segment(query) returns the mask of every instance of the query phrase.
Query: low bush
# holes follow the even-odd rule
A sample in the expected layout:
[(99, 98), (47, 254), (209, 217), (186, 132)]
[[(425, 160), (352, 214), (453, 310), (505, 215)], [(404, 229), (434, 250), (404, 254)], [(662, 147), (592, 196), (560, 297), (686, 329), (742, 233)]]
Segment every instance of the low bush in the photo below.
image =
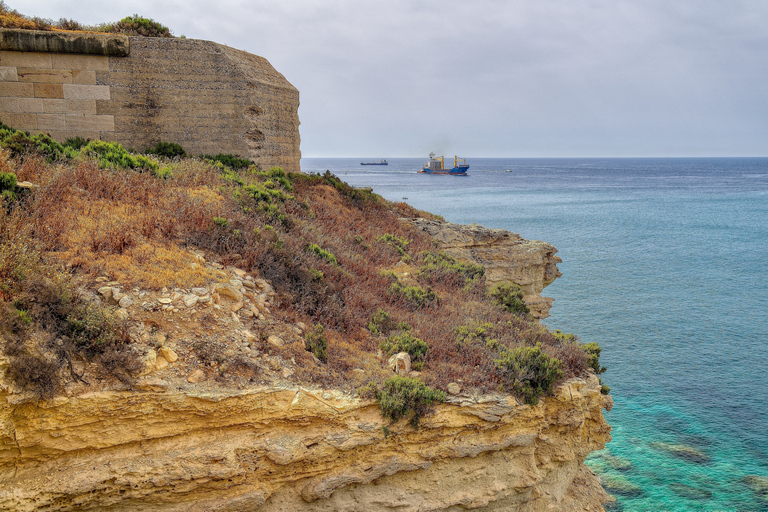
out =
[(328, 344), (325, 336), (325, 332), (323, 326), (319, 324), (315, 324), (305, 335), (305, 342), (306, 350), (310, 352), (322, 362), (327, 364), (328, 356), (327, 350), (328, 348)]
[(246, 169), (252, 165), (254, 165), (252, 161), (245, 159), (243, 159), (231, 154), (218, 154), (216, 155), (202, 155), (202, 158), (211, 162), (218, 162), (234, 170)]
[(335, 256), (329, 251), (323, 249), (318, 245), (313, 243), (307, 247), (307, 251), (316, 255), (320, 258), (324, 260), (333, 265), (338, 265), (338, 262)]
[(415, 309), (420, 309), (438, 302), (438, 298), (435, 292), (428, 288), (423, 288), (419, 286), (406, 286), (397, 281), (390, 285), (389, 291), (392, 296), (405, 302)]
[(134, 13), (134, 15), (126, 17), (115, 23), (106, 24), (101, 27), (101, 31), (113, 33), (117, 33), (129, 35), (135, 35), (147, 37), (173, 37), (169, 28), (150, 18), (146, 18)]
[(383, 335), (388, 335), (394, 331), (408, 331), (413, 328), (405, 321), (398, 322), (390, 317), (389, 313), (379, 308), (370, 321), (368, 325), (369, 330), (374, 336)]
[(405, 256), (408, 246), (411, 243), (408, 239), (388, 233), (386, 233), (376, 238), (376, 242), (387, 244), (395, 248), (400, 255)]
[(145, 154), (152, 154), (163, 157), (170, 158), (177, 158), (186, 156), (186, 152), (180, 144), (171, 142), (161, 142), (163, 141), (157, 143), (154, 147), (145, 150)]
[(433, 405), (445, 402), (446, 396), (444, 392), (427, 386), (419, 379), (396, 376), (386, 380), (381, 388), (372, 383), (358, 390), (359, 395), (366, 398), (375, 398), (378, 402), (382, 415), (394, 422), (412, 414), (410, 422), (413, 427), (417, 428), (421, 418), (430, 411)]
[(0, 172), (0, 205), (3, 199), (8, 202), (12, 202), (17, 198), (16, 193), (17, 176), (13, 173)]
[(400, 352), (406, 352), (411, 356), (414, 370), (422, 370), (424, 363), (424, 359), (429, 349), (427, 343), (406, 331), (401, 334), (391, 336), (380, 342), (380, 348), (387, 356), (391, 356)]
[(541, 351), (541, 347), (538, 343), (535, 347), (520, 347), (513, 349), (503, 349), (495, 362), (505, 376), (508, 389), (522, 396), (526, 404), (536, 405), (541, 395), (550, 393), (554, 384), (563, 374), (561, 361), (551, 357)]
[(469, 281), (482, 278), (485, 273), (485, 269), (480, 265), (469, 263), (460, 263), (443, 251), (422, 253), (425, 262), (419, 269), (418, 276), (423, 279), (429, 284), (439, 283), (465, 285)]
[(487, 323), (473, 323), (469, 325), (465, 325), (459, 326), (456, 330), (456, 341), (459, 347), (465, 347), (475, 343), (480, 343), (490, 349), (497, 349), (499, 346), (499, 340), (492, 338), (493, 324)]
[(526, 313), (531, 313), (523, 299), (523, 294), (519, 285), (512, 283), (505, 284), (500, 284), (491, 291), (490, 295), (497, 305), (501, 306), (505, 310), (515, 314)]

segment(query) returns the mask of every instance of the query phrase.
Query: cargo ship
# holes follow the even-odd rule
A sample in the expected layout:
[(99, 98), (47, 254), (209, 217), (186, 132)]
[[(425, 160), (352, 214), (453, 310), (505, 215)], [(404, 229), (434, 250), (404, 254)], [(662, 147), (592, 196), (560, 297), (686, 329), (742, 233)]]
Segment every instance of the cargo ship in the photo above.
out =
[(424, 167), (419, 173), (434, 174), (459, 175), (467, 175), (467, 171), (470, 166), (466, 163), (465, 159), (454, 156), (454, 164), (452, 168), (448, 169), (445, 168), (443, 156), (435, 157), (435, 153), (430, 153), (428, 162), (426, 163)]
[(361, 162), (360, 165), (388, 165), (388, 163), (386, 159), (383, 159), (378, 162)]

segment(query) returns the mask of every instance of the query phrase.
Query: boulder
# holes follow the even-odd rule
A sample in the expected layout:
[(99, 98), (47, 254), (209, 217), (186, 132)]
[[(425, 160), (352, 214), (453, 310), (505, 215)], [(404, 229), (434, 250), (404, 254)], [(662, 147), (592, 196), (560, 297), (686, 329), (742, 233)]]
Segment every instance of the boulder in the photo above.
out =
[(391, 370), (400, 375), (408, 375), (411, 371), (411, 359), (410, 355), (406, 352), (400, 352), (390, 357), (388, 361), (388, 365)]

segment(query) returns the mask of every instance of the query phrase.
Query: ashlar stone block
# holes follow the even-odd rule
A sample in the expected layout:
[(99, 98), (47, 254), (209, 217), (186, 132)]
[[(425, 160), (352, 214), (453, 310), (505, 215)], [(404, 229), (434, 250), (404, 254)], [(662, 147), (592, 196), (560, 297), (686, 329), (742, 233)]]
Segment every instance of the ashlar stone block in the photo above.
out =
[(27, 52), (11, 51), (0, 51), (0, 66), (8, 66), (32, 68), (52, 68), (52, 59), (50, 53)]
[(76, 131), (114, 131), (115, 129), (114, 116), (108, 115), (93, 115), (71, 114), (66, 114), (66, 129)]
[(41, 98), (56, 98), (63, 99), (63, 89), (62, 84), (36, 83), (34, 85), (34, 96)]
[(97, 55), (88, 55), (59, 53), (52, 54), (52, 67), (63, 69), (94, 70), (109, 71), (109, 57)]
[(34, 97), (34, 84), (30, 83), (12, 82), (0, 82), (0, 97), (17, 97), (21, 98)]
[(63, 90), (65, 99), (78, 99), (83, 100), (87, 99), (98, 100), (110, 100), (110, 93), (109, 86), (101, 85), (65, 84)]
[(44, 99), (44, 113), (61, 113), (84, 114), (93, 115), (97, 114), (96, 100), (81, 100), (59, 99)]
[(9, 81), (14, 82), (18, 81), (17, 68), (14, 66), (0, 66), (0, 81)]
[(19, 81), (25, 82), (44, 83), (63, 83), (70, 84), (72, 81), (72, 70), (35, 68), (27, 67), (19, 67), (17, 70)]
[(43, 98), (36, 98), (0, 97), (0, 112), (17, 113), (43, 113)]
[(37, 128), (37, 121), (36, 114), (22, 113), (0, 113), (0, 120), (6, 125), (19, 130), (33, 130)]
[(37, 130), (64, 130), (67, 128), (65, 114), (37, 114)]

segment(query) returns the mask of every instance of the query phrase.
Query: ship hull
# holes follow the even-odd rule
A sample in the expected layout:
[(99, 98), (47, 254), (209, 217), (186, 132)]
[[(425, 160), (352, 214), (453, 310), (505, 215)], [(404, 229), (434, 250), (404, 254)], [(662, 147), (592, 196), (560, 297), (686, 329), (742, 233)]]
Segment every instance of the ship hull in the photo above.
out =
[(457, 175), (466, 176), (469, 166), (463, 166), (455, 167), (448, 169), (437, 171), (431, 170), (426, 167), (422, 169), (419, 173), (430, 174), (453, 175)]

